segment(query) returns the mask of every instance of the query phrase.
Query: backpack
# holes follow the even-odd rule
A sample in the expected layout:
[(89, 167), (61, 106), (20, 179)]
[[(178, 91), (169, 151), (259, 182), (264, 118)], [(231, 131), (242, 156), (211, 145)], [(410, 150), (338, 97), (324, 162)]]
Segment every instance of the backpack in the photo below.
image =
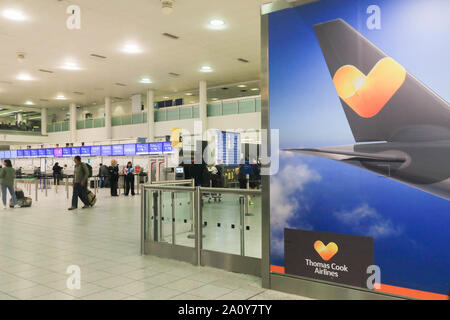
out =
[(93, 176), (93, 170), (91, 165), (87, 163), (84, 164), (87, 166), (88, 170), (88, 176), (89, 178)]

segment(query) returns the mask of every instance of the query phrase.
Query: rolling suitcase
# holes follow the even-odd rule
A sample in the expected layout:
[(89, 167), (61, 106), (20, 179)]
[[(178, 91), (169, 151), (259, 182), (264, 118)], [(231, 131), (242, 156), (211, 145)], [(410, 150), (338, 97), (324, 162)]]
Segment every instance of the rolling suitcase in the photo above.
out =
[(92, 191), (88, 190), (88, 200), (90, 205), (93, 206), (94, 206), (97, 200), (95, 195)]

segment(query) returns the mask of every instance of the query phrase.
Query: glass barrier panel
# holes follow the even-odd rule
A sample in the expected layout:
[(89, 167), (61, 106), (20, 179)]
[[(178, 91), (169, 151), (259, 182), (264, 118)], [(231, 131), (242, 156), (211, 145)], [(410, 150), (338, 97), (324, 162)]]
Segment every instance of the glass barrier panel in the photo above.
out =
[(139, 114), (133, 114), (132, 117), (132, 123), (134, 124), (138, 124), (143, 123), (143, 114), (141, 113), (137, 113)]
[(122, 118), (122, 125), (128, 125), (132, 124), (132, 115), (123, 115)]
[(69, 121), (66, 121), (62, 122), (62, 131), (69, 131), (70, 129)]
[(98, 119), (94, 119), (94, 128), (100, 128), (105, 126), (104, 123), (104, 118), (100, 118)]
[(143, 123), (147, 123), (147, 112), (144, 112), (143, 115)]
[(179, 120), (179, 109), (169, 109), (167, 110), (166, 111), (167, 117), (167, 121), (174, 120)]
[(164, 242), (167, 243), (172, 244), (172, 233), (173, 235), (172, 228), (173, 225), (172, 220), (172, 192), (161, 192), (161, 211), (160, 229), (160, 242)]
[(202, 249), (226, 253), (240, 255), (241, 249), (241, 236), (240, 227), (241, 211), (240, 196), (234, 194), (202, 193), (202, 231), (203, 235), (202, 244)]
[(254, 195), (250, 196), (245, 196), (247, 201), (244, 205), (245, 210), (244, 211), (245, 215), (244, 222), (245, 222), (244, 229), (244, 255), (250, 257), (261, 258), (262, 242), (261, 243), (262, 236), (261, 229), (262, 225), (261, 202), (261, 195)]
[(195, 105), (197, 106), (193, 106), (192, 109), (193, 114), (193, 118), (197, 118), (201, 117), (199, 115), (199, 106)]
[(85, 121), (83, 120), (79, 120), (76, 122), (76, 126), (77, 130), (84, 129), (85, 127)]
[(224, 102), (223, 105), (222, 111), (223, 115), (227, 115), (236, 114), (238, 111), (238, 105), (237, 101), (233, 101), (235, 102)]
[(222, 114), (221, 108), (221, 104), (208, 104), (207, 107), (207, 116), (210, 117), (217, 116), (221, 116)]
[(52, 133), (53, 131), (53, 124), (49, 124), (51, 125), (47, 125), (47, 131), (48, 133)]
[(192, 117), (192, 108), (182, 108), (180, 109), (179, 118), (182, 119), (191, 119)]
[(54, 124), (54, 130), (55, 132), (59, 132), (63, 130), (61, 130), (62, 128), (62, 124), (59, 122), (58, 122)]
[(111, 120), (111, 125), (114, 126), (118, 126), (122, 125), (122, 121), (121, 117), (112, 117)]
[(238, 102), (239, 106), (239, 112), (240, 114), (245, 113), (251, 113), (255, 112), (255, 101), (253, 100), (246, 100), (244, 101), (240, 101)]
[(195, 231), (194, 226), (193, 203), (193, 192), (174, 192), (174, 206), (175, 228), (175, 244), (183, 246), (191, 247), (195, 247)]
[(257, 112), (261, 112), (261, 98), (257, 98), (255, 101), (255, 111)]
[(144, 239), (148, 241), (154, 241), (154, 222), (157, 221), (154, 210), (155, 208), (154, 203), (155, 195), (157, 195), (157, 192), (148, 190), (143, 190), (146, 194), (146, 210), (144, 214)]
[(88, 128), (93, 128), (93, 119), (86, 119), (85, 122), (85, 126), (86, 130)]
[(165, 110), (157, 110), (159, 111), (155, 111), (155, 117), (154, 115), (155, 122), (165, 121), (166, 119), (166, 117)]

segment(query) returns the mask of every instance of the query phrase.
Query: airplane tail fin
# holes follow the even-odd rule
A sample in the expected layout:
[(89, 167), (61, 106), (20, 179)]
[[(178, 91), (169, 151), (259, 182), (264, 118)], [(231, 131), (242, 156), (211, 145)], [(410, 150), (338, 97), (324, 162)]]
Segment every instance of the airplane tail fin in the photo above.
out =
[(314, 30), (334, 83), (356, 142), (383, 141), (420, 141), (450, 139), (450, 107), (448, 103), (407, 72), (401, 65), (378, 48), (342, 19), (338, 19), (315, 25)]

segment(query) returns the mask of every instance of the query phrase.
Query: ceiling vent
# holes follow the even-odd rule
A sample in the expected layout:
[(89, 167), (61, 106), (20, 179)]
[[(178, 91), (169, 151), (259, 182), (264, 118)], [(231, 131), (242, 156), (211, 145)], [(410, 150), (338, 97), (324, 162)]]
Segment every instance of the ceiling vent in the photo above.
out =
[(179, 37), (175, 35), (168, 33), (163, 33), (162, 35), (169, 38), (176, 40), (180, 38)]
[(222, 90), (228, 90), (230, 88), (224, 87), (223, 86)]
[(79, 95), (84, 95), (84, 93), (82, 92), (78, 92), (77, 91), (73, 92), (74, 94)]
[(125, 87), (126, 85), (127, 84), (119, 83), (115, 83), (115, 85)]
[(169, 75), (177, 77), (181, 76), (180, 75), (180, 74), (172, 72), (170, 72)]
[(55, 73), (53, 71), (44, 69), (38, 69), (38, 71), (46, 73)]
[(0, 84), (7, 84), (11, 85), (13, 83), (9, 81), (0, 81)]
[(101, 55), (95, 54), (90, 54), (91, 57), (99, 59), (106, 59), (106, 57)]
[(244, 63), (249, 63), (249, 60), (241, 58), (238, 58), (237, 60)]
[(46, 102), (50, 101), (47, 99), (40, 99), (40, 101)]

